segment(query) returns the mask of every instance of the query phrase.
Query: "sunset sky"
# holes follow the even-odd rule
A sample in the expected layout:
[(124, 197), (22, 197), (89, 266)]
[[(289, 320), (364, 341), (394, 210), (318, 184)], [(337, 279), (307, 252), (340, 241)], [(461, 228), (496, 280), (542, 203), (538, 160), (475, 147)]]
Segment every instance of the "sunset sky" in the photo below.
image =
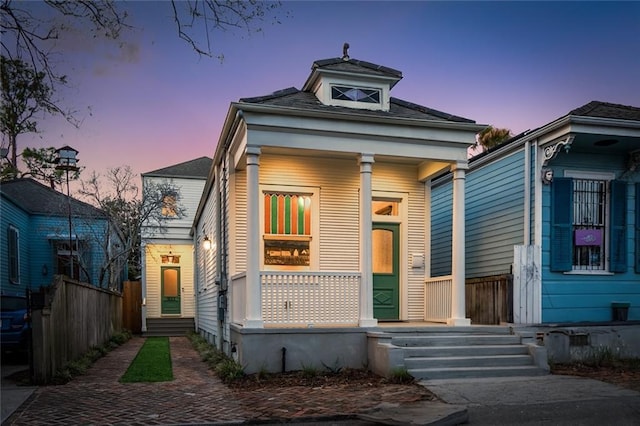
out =
[(391, 93), (395, 97), (494, 126), (510, 128), (514, 134), (540, 126), (594, 100), (640, 106), (640, 2), (391, 2), (371, 1), (337, 2), (285, 1), (278, 13), (281, 24), (264, 23), (262, 32), (249, 34), (240, 30), (213, 34), (214, 51), (224, 54), (224, 60), (201, 58), (183, 41), (178, 38), (168, 2), (137, 1), (120, 4), (130, 12), (130, 24), (136, 27), (122, 36), (123, 46), (68, 35), (61, 70), (68, 75), (72, 87), (61, 93), (64, 104), (77, 110), (83, 124), (77, 130), (57, 117), (41, 123), (41, 134), (19, 136), (17, 148), (70, 145), (79, 151), (80, 165), (100, 173), (113, 166), (129, 165), (138, 174), (203, 156), (212, 156), (230, 103), (244, 97), (260, 96), (293, 86), (301, 89), (314, 60), (340, 57), (344, 41), (350, 44), (349, 56), (400, 70), (404, 77)]

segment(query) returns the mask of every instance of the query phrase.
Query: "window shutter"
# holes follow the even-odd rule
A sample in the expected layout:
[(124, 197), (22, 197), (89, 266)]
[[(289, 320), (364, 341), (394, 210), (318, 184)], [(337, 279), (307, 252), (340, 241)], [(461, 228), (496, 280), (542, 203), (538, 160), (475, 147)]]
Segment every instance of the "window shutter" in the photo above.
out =
[(626, 182), (614, 180), (611, 184), (610, 221), (610, 271), (621, 273), (626, 272), (627, 266), (626, 214), (627, 184)]
[(573, 200), (573, 182), (571, 178), (554, 178), (551, 187), (551, 227), (550, 252), (551, 256), (550, 267), (551, 271), (558, 272), (572, 271), (573, 247), (572, 234)]
[(635, 208), (635, 272), (640, 274), (640, 183), (635, 183), (635, 201), (636, 199)]

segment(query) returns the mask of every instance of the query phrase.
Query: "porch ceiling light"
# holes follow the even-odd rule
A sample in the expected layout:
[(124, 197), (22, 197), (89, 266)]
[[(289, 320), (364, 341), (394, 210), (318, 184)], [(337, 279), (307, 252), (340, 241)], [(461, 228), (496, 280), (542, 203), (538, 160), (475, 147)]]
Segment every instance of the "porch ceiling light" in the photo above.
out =
[(167, 256), (167, 262), (169, 263), (173, 263), (174, 259), (174, 256), (171, 251), (170, 251), (168, 255)]

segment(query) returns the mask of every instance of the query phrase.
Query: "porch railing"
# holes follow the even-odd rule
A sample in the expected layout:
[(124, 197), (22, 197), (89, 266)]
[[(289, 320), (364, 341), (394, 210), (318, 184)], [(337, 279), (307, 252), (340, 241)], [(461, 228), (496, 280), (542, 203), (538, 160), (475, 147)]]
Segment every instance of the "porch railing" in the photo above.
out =
[(447, 276), (433, 277), (425, 279), (425, 316), (424, 320), (430, 322), (446, 322), (451, 314), (452, 275)]
[(262, 313), (265, 326), (273, 325), (299, 327), (309, 327), (327, 325), (356, 325), (359, 320), (359, 303), (360, 273), (354, 272), (268, 272), (264, 271), (260, 273), (262, 289)]

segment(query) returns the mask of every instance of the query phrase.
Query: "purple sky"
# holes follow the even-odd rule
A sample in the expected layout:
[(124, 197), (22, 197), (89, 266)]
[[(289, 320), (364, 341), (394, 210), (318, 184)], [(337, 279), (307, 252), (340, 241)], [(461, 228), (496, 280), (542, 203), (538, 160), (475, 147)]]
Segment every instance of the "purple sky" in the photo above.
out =
[(212, 157), (229, 104), (243, 97), (259, 96), (292, 86), (301, 88), (314, 60), (341, 56), (343, 42), (350, 43), (350, 57), (398, 69), (404, 77), (391, 93), (395, 97), (494, 126), (510, 128), (514, 134), (541, 126), (592, 100), (640, 106), (640, 2), (306, 2), (282, 2), (279, 25), (265, 24), (262, 32), (249, 35), (241, 31), (214, 34), (214, 50), (224, 54), (224, 61), (200, 57), (176, 35), (169, 2), (140, 2), (120, 4), (130, 12), (130, 23), (138, 28), (124, 35), (124, 47), (69, 36), (64, 47), (64, 70), (73, 86), (62, 94), (65, 104), (78, 110), (83, 125), (77, 130), (57, 117), (42, 123), (41, 134), (20, 136), (18, 148), (69, 145), (79, 150), (80, 165), (100, 173), (110, 167), (128, 165), (138, 174), (202, 156)]

